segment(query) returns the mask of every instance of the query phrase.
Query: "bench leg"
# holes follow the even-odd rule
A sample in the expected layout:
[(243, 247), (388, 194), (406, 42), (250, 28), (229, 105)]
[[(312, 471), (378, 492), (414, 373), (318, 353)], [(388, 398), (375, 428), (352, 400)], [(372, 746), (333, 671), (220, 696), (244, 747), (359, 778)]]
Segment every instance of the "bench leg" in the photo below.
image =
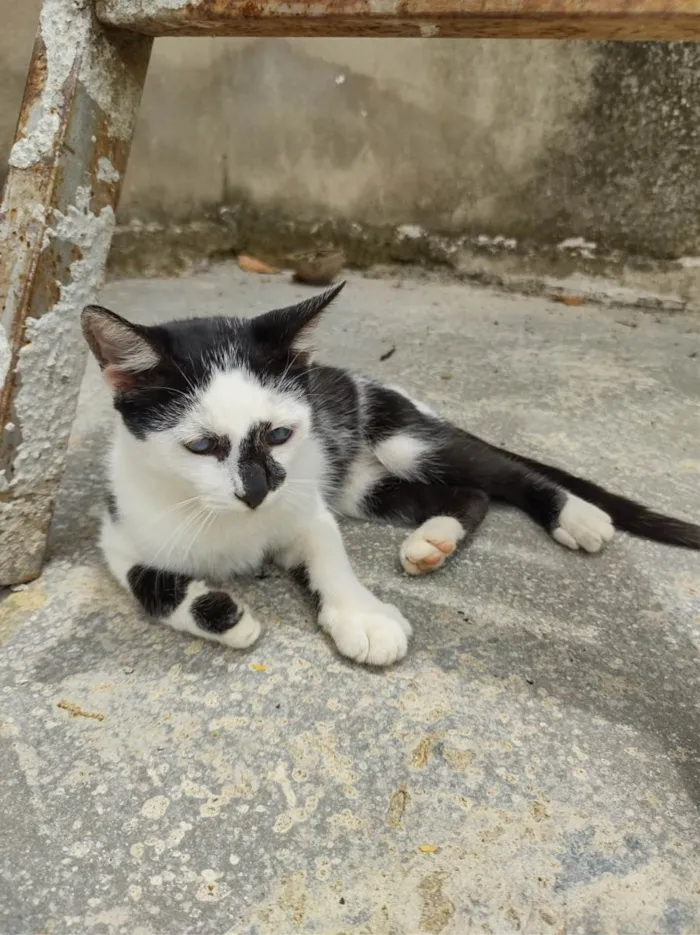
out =
[(85, 362), (78, 320), (83, 305), (93, 301), (100, 286), (114, 225), (114, 213), (126, 164), (152, 42), (150, 38), (102, 28), (94, 18), (92, 0), (44, 0), (0, 213), (0, 470), (0, 585), (16, 584), (36, 577), (40, 572)]

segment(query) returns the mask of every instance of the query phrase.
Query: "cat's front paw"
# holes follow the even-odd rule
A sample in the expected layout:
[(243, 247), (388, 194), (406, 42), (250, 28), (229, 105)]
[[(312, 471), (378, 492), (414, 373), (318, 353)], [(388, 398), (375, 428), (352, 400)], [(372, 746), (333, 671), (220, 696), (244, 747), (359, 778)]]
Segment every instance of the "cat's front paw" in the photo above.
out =
[(237, 603), (226, 590), (207, 590), (192, 602), (191, 613), (195, 623), (195, 632), (209, 639), (230, 647), (240, 649), (247, 648), (255, 642), (261, 633), (261, 627), (245, 605)]
[(356, 604), (324, 605), (319, 615), (319, 624), (333, 639), (341, 654), (359, 663), (378, 666), (388, 666), (406, 656), (408, 639), (411, 634), (411, 626), (396, 607), (373, 598)]

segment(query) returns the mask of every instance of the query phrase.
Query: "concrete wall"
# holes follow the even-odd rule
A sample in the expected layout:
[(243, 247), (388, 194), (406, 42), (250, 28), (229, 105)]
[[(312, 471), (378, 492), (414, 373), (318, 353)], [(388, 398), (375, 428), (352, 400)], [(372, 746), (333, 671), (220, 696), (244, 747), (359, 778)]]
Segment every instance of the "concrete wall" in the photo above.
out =
[[(547, 242), (579, 235), (608, 247), (661, 256), (700, 254), (700, 46), (687, 45), (425, 40), (171, 40), (157, 42), (121, 208), (122, 217), (193, 217), (212, 206), (250, 196), (254, 202), (301, 218), (344, 217), (366, 224), (417, 224), (446, 232), (498, 234)], [(38, 0), (10, 0), (0, 41), (0, 150), (4, 156), (10, 141), (38, 10)]]

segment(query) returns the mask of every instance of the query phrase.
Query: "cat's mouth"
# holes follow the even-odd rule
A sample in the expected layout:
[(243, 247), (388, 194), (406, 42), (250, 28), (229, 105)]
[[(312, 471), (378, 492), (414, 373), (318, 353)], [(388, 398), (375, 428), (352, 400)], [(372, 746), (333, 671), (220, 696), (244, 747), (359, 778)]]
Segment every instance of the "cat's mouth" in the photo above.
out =
[(253, 496), (235, 493), (232, 499), (227, 501), (206, 498), (202, 500), (203, 507), (213, 513), (220, 514), (249, 514), (265, 508), (276, 496), (277, 490), (268, 490), (261, 496)]
[(238, 501), (242, 503), (251, 510), (257, 509), (265, 500), (267, 496), (267, 491), (262, 496), (245, 494), (243, 495), (236, 494), (235, 496)]

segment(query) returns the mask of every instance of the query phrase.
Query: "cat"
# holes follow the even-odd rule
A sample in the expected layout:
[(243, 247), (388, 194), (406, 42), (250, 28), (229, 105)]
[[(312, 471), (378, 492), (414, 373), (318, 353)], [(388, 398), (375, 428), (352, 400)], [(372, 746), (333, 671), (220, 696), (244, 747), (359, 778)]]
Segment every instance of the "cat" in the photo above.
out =
[(256, 571), (268, 557), (303, 581), (315, 599), (319, 624), (346, 658), (376, 666), (390, 665), (405, 656), (412, 627), (397, 608), (380, 600), (359, 582), (351, 566), (333, 513), (405, 523), (415, 527), (400, 547), (400, 563), (410, 576), (434, 572), (475, 535), (493, 500), (518, 506), (565, 548), (597, 552), (613, 537), (614, 526), (641, 537), (700, 550), (700, 526), (664, 516), (567, 472), (496, 447), (447, 422), (400, 390), (334, 367), (312, 364), (312, 333), (321, 313), (344, 287), (343, 283), (303, 302), (249, 319), (222, 317), (181, 320), (150, 327), (134, 324), (101, 306), (87, 306), (82, 313), (83, 332), (112, 393), (118, 416), (108, 462), (109, 494), (100, 543), (110, 571), (149, 616), (180, 630), (239, 649), (251, 645), (261, 633), (259, 624), (231, 587), (232, 575)]

